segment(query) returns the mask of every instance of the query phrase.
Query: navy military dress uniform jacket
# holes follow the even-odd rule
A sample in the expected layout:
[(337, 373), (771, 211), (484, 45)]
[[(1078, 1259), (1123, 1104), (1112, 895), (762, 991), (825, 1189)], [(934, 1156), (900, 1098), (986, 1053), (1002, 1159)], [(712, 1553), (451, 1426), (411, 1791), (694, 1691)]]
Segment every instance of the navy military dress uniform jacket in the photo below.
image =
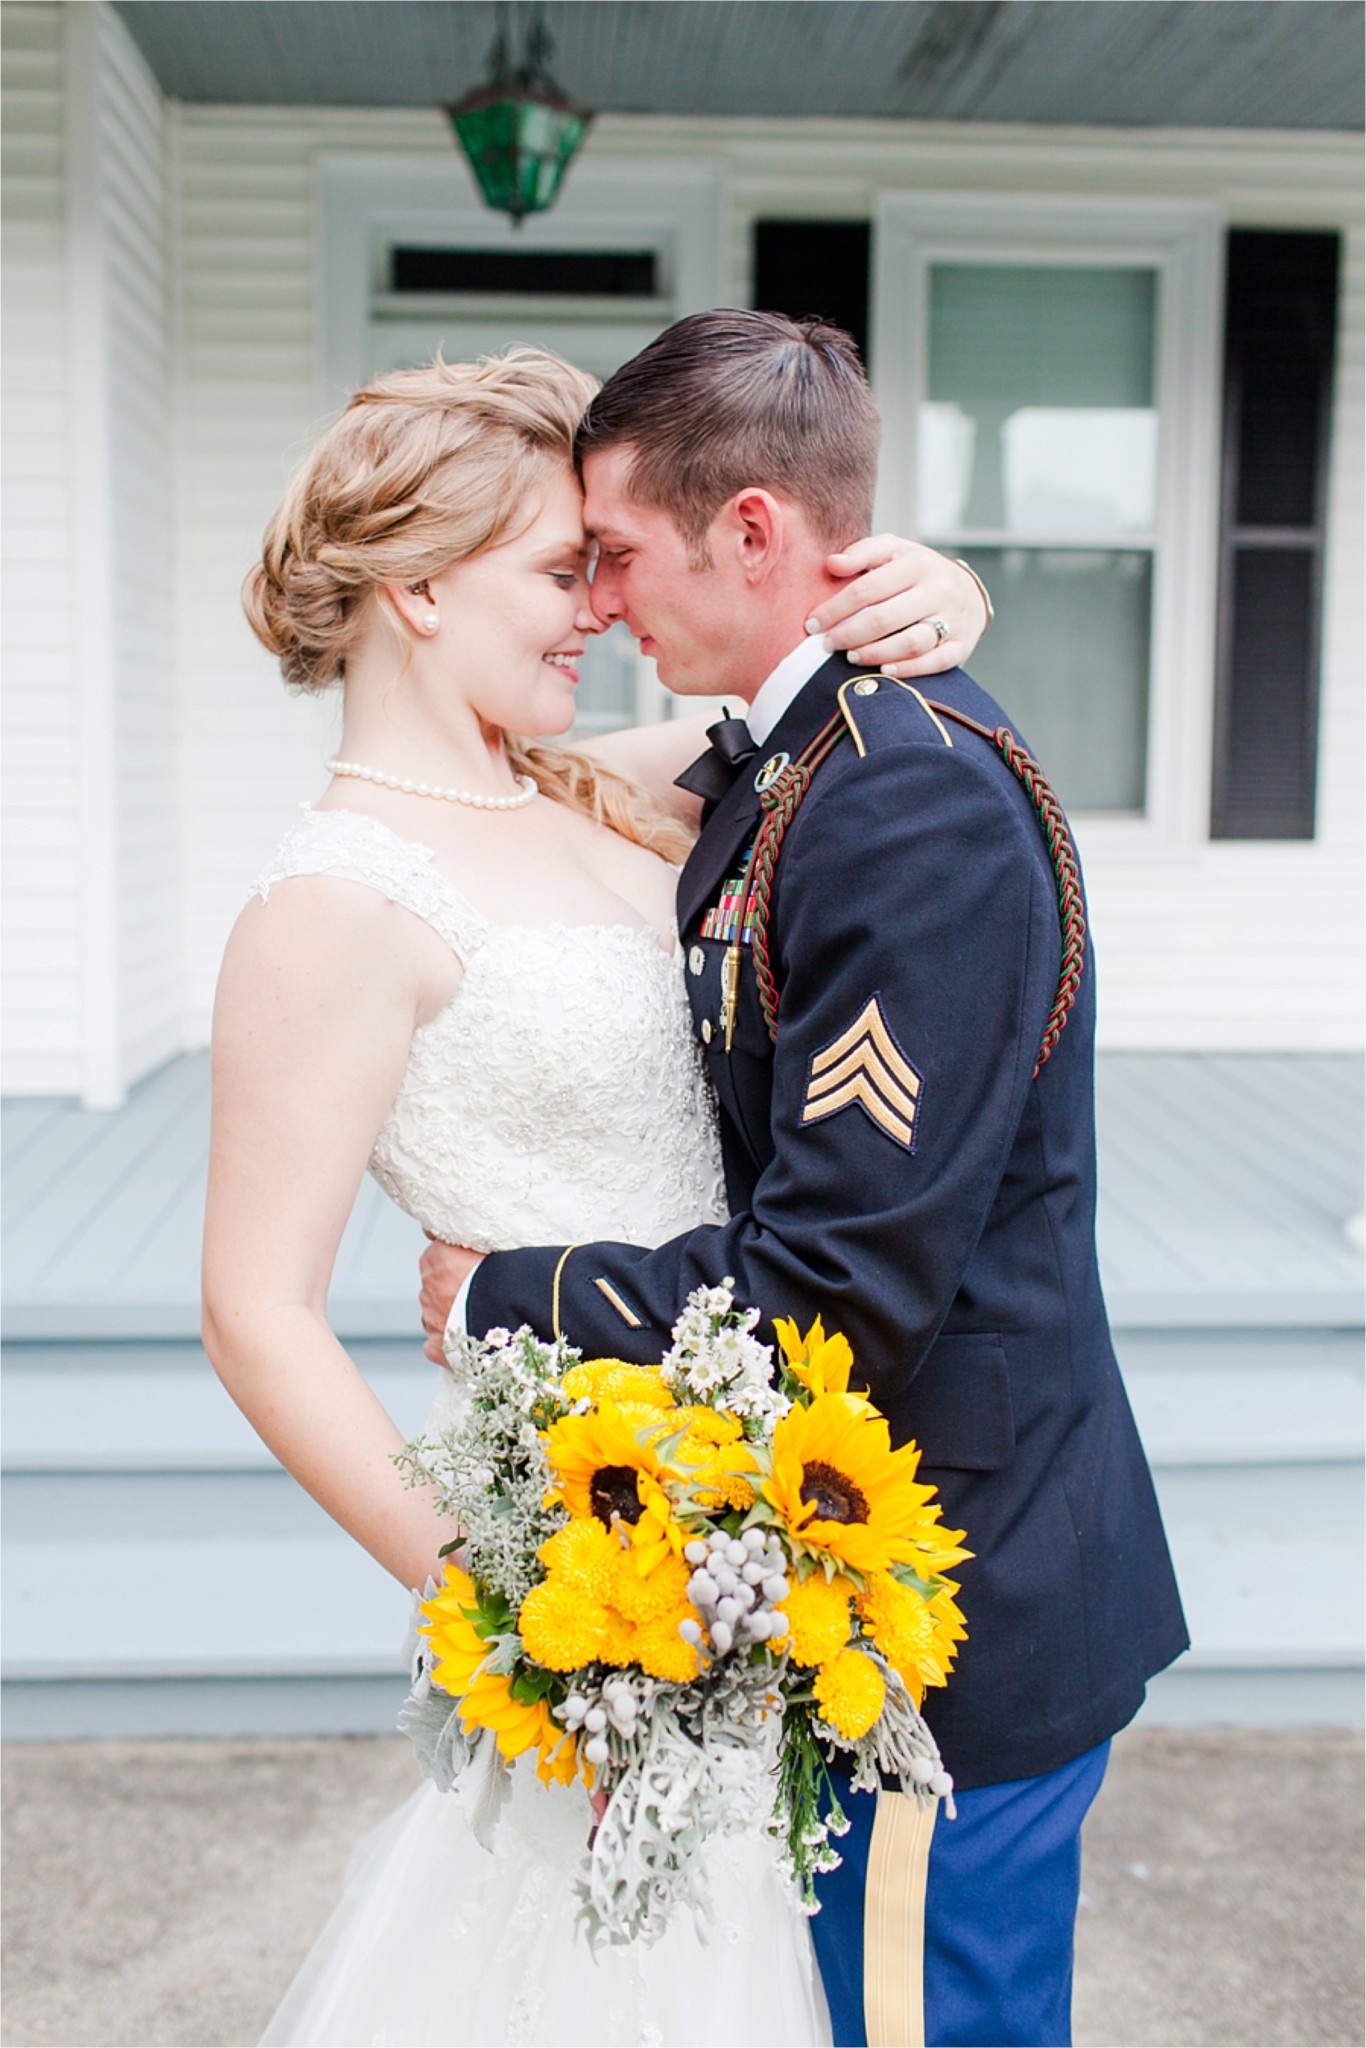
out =
[[(1094, 971), (1088, 955), (1072, 1015), (1046, 1065), (1034, 1072), (1058, 980), (1061, 943), (1057, 888), (1037, 812), (991, 742), (936, 716), (918, 692), (885, 677), (861, 692), (840, 688), (860, 673), (836, 655), (800, 691), (766, 745), (795, 759), (843, 703), (851, 731), (819, 769), (784, 838), (774, 880), (768, 940), (780, 998), (776, 1042), (769, 1036), (747, 947), (730, 1051), (722, 1027), (722, 942), (702, 936), (703, 920), (754, 839), (761, 806), (751, 762), (713, 810), (679, 881), (679, 924), (692, 1012), (718, 1099), (731, 1218), (648, 1250), (612, 1243), (494, 1253), (475, 1270), (466, 1308), (468, 1329), (554, 1325), (585, 1354), (657, 1361), (690, 1290), (732, 1276), (738, 1301), (761, 1306), (765, 1339), (777, 1314), (845, 1332), (856, 1356), (854, 1377), (889, 1418), (894, 1444), (915, 1438), (949, 1526), (967, 1531), (960, 1600), (969, 1630), (947, 1690), (929, 1693), (924, 1712), (962, 1789), (1048, 1773), (1105, 1740), (1137, 1712), (1147, 1680), (1188, 1645), (1151, 1479), (1117, 1368), (1101, 1293), (1095, 1248)], [(992, 729), (1009, 721), (962, 670), (927, 684), (934, 698)]]

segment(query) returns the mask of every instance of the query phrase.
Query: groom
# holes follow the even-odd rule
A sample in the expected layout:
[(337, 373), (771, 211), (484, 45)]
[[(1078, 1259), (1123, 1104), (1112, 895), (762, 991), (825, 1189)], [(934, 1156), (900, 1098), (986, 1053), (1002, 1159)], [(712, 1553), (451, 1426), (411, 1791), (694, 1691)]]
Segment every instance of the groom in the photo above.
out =
[[(1094, 1245), (1094, 976), (1065, 831), (1011, 766), (1007, 716), (959, 669), (913, 687), (825, 653), (803, 628), (832, 587), (823, 560), (869, 524), (879, 426), (853, 347), (836, 329), (733, 310), (684, 319), (613, 376), (593, 403), (579, 437), (588, 523), (600, 542), (593, 603), (602, 618), (622, 618), (680, 695), (734, 692), (752, 707), (683, 780), (705, 798), (704, 830), (680, 880), (678, 911), (694, 1024), (718, 1096), (731, 1217), (649, 1251), (613, 1242), (475, 1256), (433, 1247), (425, 1270), (443, 1311), (462, 1281), (466, 1328), (533, 1326), (594, 1354), (656, 1361), (688, 1292), (733, 1275), (737, 1299), (806, 1324), (818, 1314), (844, 1334), (897, 1443), (915, 1437), (949, 1526), (965, 1528), (974, 1559), (960, 1574), (969, 1635), (948, 1688), (925, 1707), (957, 1789), (959, 1816), (924, 1841), (900, 1795), (855, 1795), (853, 1827), (812, 1926), (838, 2044), (918, 2039), (936, 2043), (1066, 2043), (1081, 1822), (1103, 1774), (1109, 1738), (1137, 1712), (1147, 1679), (1186, 1647), (1185, 1631), (1157, 1507), (1110, 1343)], [(767, 788), (787, 798), (765, 915), (734, 931)]]

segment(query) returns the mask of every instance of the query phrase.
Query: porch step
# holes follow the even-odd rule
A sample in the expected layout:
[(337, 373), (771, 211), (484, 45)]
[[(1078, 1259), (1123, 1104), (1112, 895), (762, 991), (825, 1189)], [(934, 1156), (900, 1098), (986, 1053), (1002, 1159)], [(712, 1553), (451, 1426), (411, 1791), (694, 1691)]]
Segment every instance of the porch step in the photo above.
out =
[[(6, 1725), (15, 1739), (96, 1734), (378, 1732), (390, 1728), (404, 1692), (400, 1650), (408, 1615), (403, 1592), (286, 1476), (232, 1406), (197, 1348), (186, 1343), (12, 1345), (4, 1390)], [(1121, 1361), (1155, 1472), (1196, 1650), (1152, 1690), (1150, 1719), (1354, 1719), (1360, 1715), (1362, 1396), (1360, 1342), (1354, 1332), (1121, 1331)], [(403, 1429), (418, 1428), (431, 1398), (435, 1370), (406, 1343), (353, 1339), (352, 1353)]]

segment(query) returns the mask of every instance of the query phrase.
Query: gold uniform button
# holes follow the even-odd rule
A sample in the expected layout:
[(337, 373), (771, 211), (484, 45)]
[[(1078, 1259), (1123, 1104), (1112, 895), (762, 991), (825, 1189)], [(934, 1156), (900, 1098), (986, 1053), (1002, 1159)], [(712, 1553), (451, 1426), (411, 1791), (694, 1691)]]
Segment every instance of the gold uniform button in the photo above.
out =
[(853, 687), (855, 695), (866, 696), (876, 693), (879, 687), (877, 679), (870, 677), (866, 677), (857, 681)]
[(713, 1026), (710, 1018), (704, 1018), (701, 1023), (700, 1032), (703, 1043), (709, 1045), (713, 1035)]
[(703, 973), (705, 966), (705, 955), (700, 945), (694, 945), (691, 949), (689, 955), (689, 968), (694, 977), (699, 976)]

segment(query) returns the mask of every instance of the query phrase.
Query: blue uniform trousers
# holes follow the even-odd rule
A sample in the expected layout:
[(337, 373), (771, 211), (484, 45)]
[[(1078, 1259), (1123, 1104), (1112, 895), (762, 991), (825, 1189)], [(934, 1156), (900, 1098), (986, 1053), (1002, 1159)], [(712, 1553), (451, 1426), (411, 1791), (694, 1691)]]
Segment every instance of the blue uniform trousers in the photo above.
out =
[[(937, 1818), (929, 1856), (924, 1935), (924, 2015), (926, 2048), (1068, 2048), (1074, 1931), (1080, 1880), (1080, 1827), (1103, 1778), (1109, 1754), (1108, 1741), (1050, 1774), (956, 1793), (958, 1819)], [(851, 1831), (835, 1844), (844, 1858), (841, 1868), (816, 1880), (822, 1908), (811, 1924), (837, 2048), (866, 2048), (863, 1996), (865, 1879), (877, 1796), (841, 1792)]]

